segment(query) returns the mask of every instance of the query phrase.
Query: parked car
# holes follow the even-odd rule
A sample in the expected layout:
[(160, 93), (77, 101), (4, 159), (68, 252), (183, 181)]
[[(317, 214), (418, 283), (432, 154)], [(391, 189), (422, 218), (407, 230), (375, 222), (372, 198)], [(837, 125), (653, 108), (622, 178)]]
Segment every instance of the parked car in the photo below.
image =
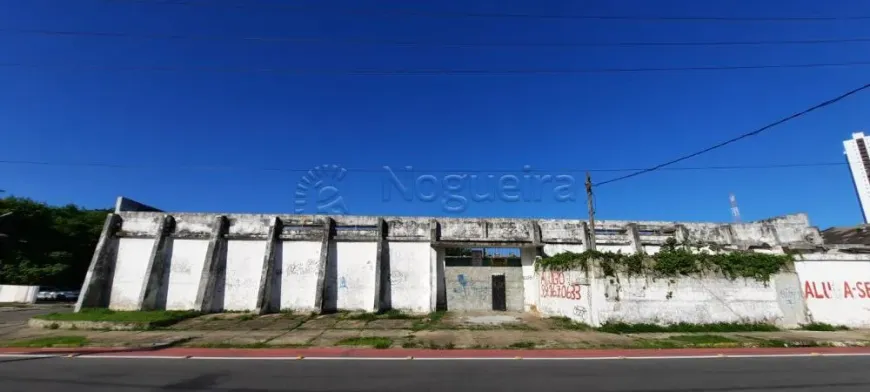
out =
[(58, 295), (59, 291), (53, 287), (41, 286), (37, 294), (37, 300), (42, 300), (46, 301), (57, 300)]
[(50, 301), (73, 301), (78, 299), (80, 291), (76, 290), (63, 290), (53, 287), (41, 287), (37, 295), (37, 300)]

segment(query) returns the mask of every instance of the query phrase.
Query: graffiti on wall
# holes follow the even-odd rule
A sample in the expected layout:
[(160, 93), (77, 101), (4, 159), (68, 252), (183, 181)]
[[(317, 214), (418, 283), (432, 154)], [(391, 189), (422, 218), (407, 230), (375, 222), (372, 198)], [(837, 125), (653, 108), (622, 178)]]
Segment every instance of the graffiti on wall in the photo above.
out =
[(541, 297), (550, 298), (559, 298), (575, 300), (581, 300), (581, 285), (578, 283), (573, 283), (567, 282), (564, 273), (560, 271), (546, 271), (541, 274)]
[(844, 299), (865, 298), (870, 299), (870, 281), (858, 282), (851, 282), (847, 281), (839, 282), (826, 282), (804, 281), (804, 299), (812, 298), (817, 299)]
[(470, 296), (468, 295), (483, 297), (490, 294), (491, 287), (488, 282), (479, 282), (470, 279), (463, 274), (458, 274), (457, 279), (458, 287), (454, 288), (454, 292), (463, 296)]

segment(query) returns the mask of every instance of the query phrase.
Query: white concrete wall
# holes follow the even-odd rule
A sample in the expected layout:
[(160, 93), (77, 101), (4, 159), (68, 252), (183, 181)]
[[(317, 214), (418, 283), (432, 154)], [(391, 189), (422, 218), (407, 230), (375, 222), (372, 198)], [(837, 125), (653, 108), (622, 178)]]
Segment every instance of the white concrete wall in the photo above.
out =
[(327, 293), (335, 295), (335, 299), (324, 297), (324, 301), (334, 301), (338, 309), (369, 311), (374, 310), (375, 290), (375, 273), (374, 269), (377, 246), (377, 242), (350, 242), (336, 241), (330, 244), (329, 263), (326, 282), (327, 288)]
[(316, 309), (315, 303), (319, 266), (321, 255), (322, 241), (281, 241), (280, 252), (276, 252), (276, 258), (280, 255), (281, 265), (280, 304), (282, 310), (293, 310), (312, 311)]
[(209, 242), (208, 240), (199, 240), (177, 239), (171, 240), (171, 254), (168, 260), (168, 285), (166, 293), (166, 302), (165, 306), (167, 310), (194, 310), (196, 299)]
[(538, 303), (537, 308), (542, 316), (551, 317), (567, 317), (578, 322), (592, 324), (591, 315), (589, 309), (589, 284), (585, 273), (581, 271), (539, 271), (535, 278), (538, 285)]
[(390, 286), (389, 291), (391, 308), (413, 312), (430, 312), (431, 308), (430, 286), (431, 282), (430, 259), (431, 245), (427, 242), (395, 242), (385, 245), (388, 249), (389, 263), (389, 282)]
[(740, 279), (732, 280), (719, 276), (695, 276), (672, 278), (629, 277), (621, 274), (618, 279), (614, 277), (594, 279), (592, 283), (591, 298), (594, 313), (592, 319), (594, 324), (613, 322), (671, 324), (680, 322), (702, 324), (725, 322), (762, 322), (782, 325), (791, 324), (800, 316), (786, 313), (780, 304), (778, 291), (774, 280), (766, 284), (752, 279)]
[(246, 240), (229, 240), (227, 244), (226, 272), (223, 288), (223, 309), (231, 311), (243, 311), (256, 309), (260, 281), (266, 245), (266, 241)]
[(11, 285), (0, 285), (0, 303), (35, 303), (37, 298), (37, 294), (39, 290), (39, 286)]
[(116, 310), (138, 310), (138, 302), (145, 278), (148, 263), (155, 239), (121, 238), (119, 241), (114, 275), (112, 281), (109, 308)]
[(870, 327), (870, 261), (841, 261), (826, 260), (822, 261), (795, 261), (795, 267), (801, 281), (799, 286), (808, 310), (809, 316), (812, 321), (859, 328), (865, 328)]

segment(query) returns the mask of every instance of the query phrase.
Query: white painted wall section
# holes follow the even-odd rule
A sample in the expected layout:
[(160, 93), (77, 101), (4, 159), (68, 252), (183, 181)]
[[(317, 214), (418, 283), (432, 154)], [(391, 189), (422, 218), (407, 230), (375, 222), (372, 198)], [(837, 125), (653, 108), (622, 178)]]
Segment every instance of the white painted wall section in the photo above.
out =
[(315, 304), (319, 266), (321, 255), (322, 241), (282, 241), (280, 253), (275, 254), (281, 256), (280, 308), (284, 310), (300, 310), (311, 311), (317, 309)]
[[(346, 242), (338, 241), (332, 243), (329, 255), (329, 263), (326, 283), (328, 293), (335, 293), (334, 301), (337, 309), (369, 311), (374, 310), (375, 288), (375, 274), (374, 270), (377, 242)], [(334, 271), (334, 275), (329, 272)]]
[(120, 238), (119, 241), (114, 276), (112, 280), (109, 308), (115, 310), (138, 310), (138, 302), (144, 281), (148, 263), (155, 239)]
[(865, 328), (870, 327), (870, 262), (863, 261), (827, 261), (801, 261), (795, 262), (795, 267), (800, 278), (802, 294), (812, 321), (858, 328)]
[(586, 274), (581, 271), (540, 271), (536, 276), (539, 287), (538, 293), (539, 297), (538, 308), (542, 316), (551, 317), (567, 317), (577, 322), (592, 324), (591, 315), (589, 311), (589, 286)]
[(616, 322), (670, 324), (680, 322), (702, 324), (722, 322), (767, 322), (781, 324), (784, 318), (777, 299), (777, 292), (774, 286), (750, 279), (737, 279), (733, 281), (723, 277), (693, 277), (667, 278), (629, 277), (622, 274), (619, 278), (611, 277), (597, 279), (593, 282), (592, 299), (596, 313), (593, 317), (597, 323)]
[(0, 303), (35, 303), (37, 298), (37, 294), (39, 290), (39, 286), (13, 285), (0, 285)]
[(208, 240), (199, 240), (177, 239), (171, 241), (172, 252), (168, 262), (169, 272), (166, 299), (166, 310), (190, 310), (195, 309), (196, 298), (209, 242)]
[(430, 256), (431, 247), (428, 242), (396, 242), (388, 244), (390, 286), (389, 295), (391, 308), (420, 313), (430, 311), (430, 304), (431, 300), (430, 289), (431, 278), (430, 273)]
[(244, 240), (230, 240), (227, 244), (227, 252), (225, 282), (223, 292), (224, 310), (235, 311), (244, 311), (256, 309), (259, 286), (266, 244), (266, 241)]

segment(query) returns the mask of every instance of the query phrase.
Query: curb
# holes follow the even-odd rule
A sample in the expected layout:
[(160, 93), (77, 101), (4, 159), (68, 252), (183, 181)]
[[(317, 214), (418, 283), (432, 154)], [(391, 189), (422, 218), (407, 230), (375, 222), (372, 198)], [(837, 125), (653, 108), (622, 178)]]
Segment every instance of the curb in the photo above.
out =
[(139, 349), (121, 348), (57, 348), (30, 349), (14, 348), (0, 348), (0, 356), (64, 356), (82, 358), (185, 358), (208, 359), (397, 359), (405, 360), (416, 359), (512, 359), (633, 359), (764, 357), (829, 356), (870, 356), (870, 347), (767, 348), (707, 349), (625, 349), (535, 350), (478, 350), (472, 349), (442, 350), (416, 349), (357, 349), (335, 348), (270, 349), (166, 348), (162, 349), (144, 348)]

